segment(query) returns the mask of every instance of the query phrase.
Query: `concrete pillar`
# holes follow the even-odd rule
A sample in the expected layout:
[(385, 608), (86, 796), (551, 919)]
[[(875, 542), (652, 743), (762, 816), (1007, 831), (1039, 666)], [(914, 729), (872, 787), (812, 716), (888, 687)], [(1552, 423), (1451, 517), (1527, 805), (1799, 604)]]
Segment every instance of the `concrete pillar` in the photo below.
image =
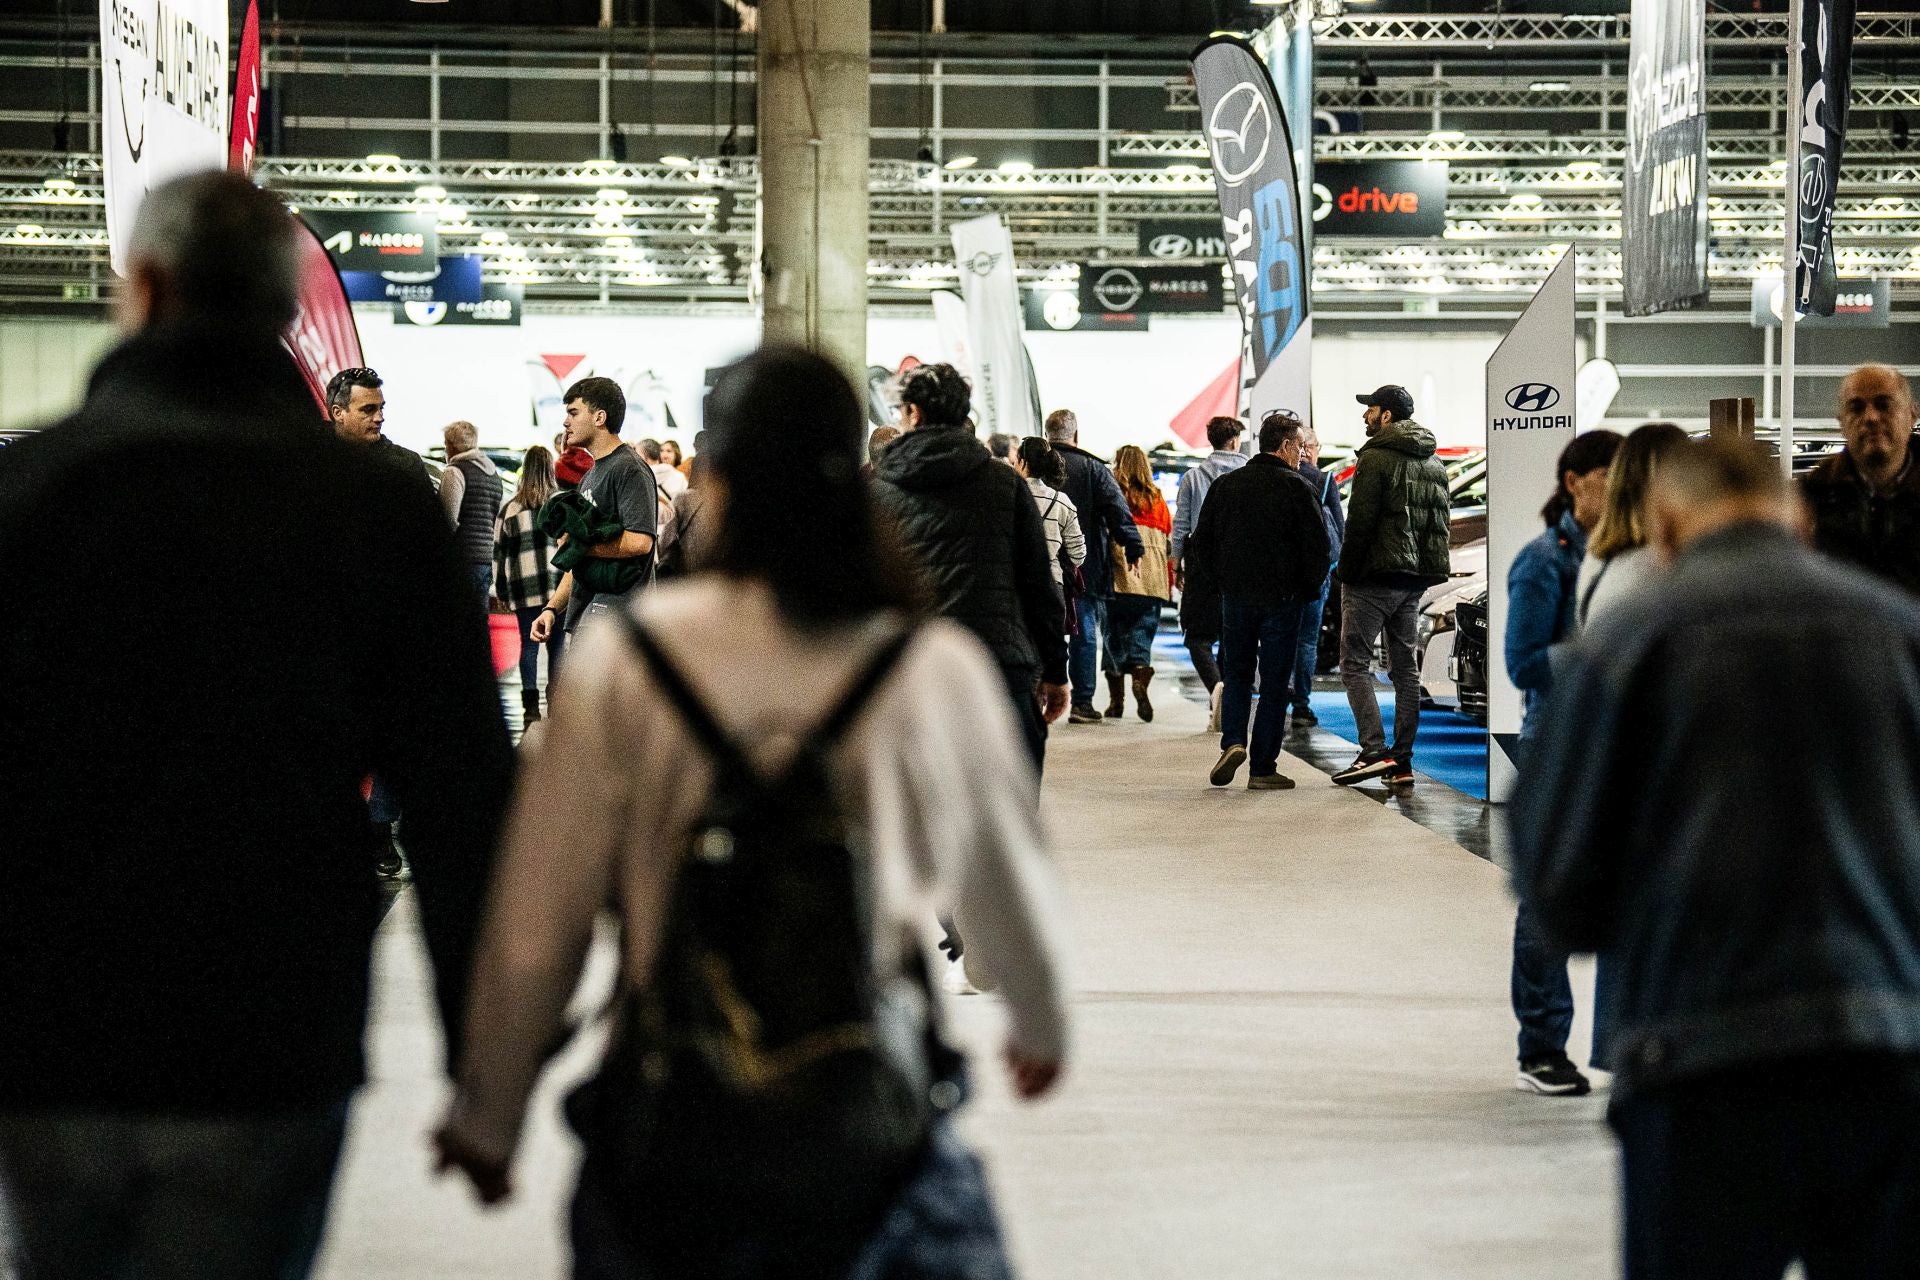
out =
[(764, 340), (806, 345), (834, 359), (860, 386), (865, 380), (867, 310), (870, 0), (764, 0), (759, 10), (757, 139), (761, 166), (762, 302)]

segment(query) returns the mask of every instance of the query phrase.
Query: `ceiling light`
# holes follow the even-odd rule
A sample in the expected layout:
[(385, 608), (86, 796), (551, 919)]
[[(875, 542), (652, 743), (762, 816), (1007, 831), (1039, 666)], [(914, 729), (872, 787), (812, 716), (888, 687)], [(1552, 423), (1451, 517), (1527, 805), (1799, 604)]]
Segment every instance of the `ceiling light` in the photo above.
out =
[(75, 188), (76, 184), (70, 177), (56, 176), (47, 179), (44, 184), (46, 188), (54, 190), (70, 190)]
[(1434, 130), (1427, 135), (1429, 141), (1440, 142), (1453, 142), (1464, 141), (1466, 133), (1456, 130)]
[(1529, 86), (1530, 90), (1536, 92), (1555, 92), (1560, 93), (1569, 92), (1572, 87), (1568, 81), (1546, 80), (1532, 81)]
[(1511, 203), (1518, 206), (1527, 207), (1538, 207), (1542, 202), (1542, 198), (1538, 193), (1528, 192), (1516, 193), (1511, 198)]
[(396, 155), (381, 153), (367, 155), (367, 162), (371, 164), (396, 165), (400, 164), (400, 158)]
[(482, 233), (481, 239), (483, 243), (494, 244), (503, 244), (509, 240), (509, 233), (495, 229)]
[(606, 207), (596, 210), (594, 214), (595, 220), (602, 223), (616, 223), (622, 220), (624, 215), (619, 208)]
[(975, 156), (969, 154), (955, 155), (948, 159), (943, 166), (946, 170), (953, 171), (968, 169), (976, 165), (979, 159)]
[(44, 234), (44, 228), (38, 224), (25, 223), (27, 224), (17, 224), (14, 230), (16, 234), (24, 236), (36, 236)]
[(445, 200), (447, 193), (443, 186), (429, 184), (416, 187), (415, 195), (422, 199), (434, 201)]
[(623, 248), (633, 245), (632, 237), (627, 235), (622, 234), (608, 237), (605, 243), (611, 247)]
[(1188, 163), (1178, 163), (1167, 166), (1167, 172), (1171, 174), (1192, 175), (1200, 175), (1203, 171), (1200, 166)]
[(1035, 169), (1032, 163), (1024, 160), (1008, 160), (998, 165), (998, 172), (1005, 175), (1014, 176), (1029, 174)]
[(1570, 161), (1564, 167), (1567, 172), (1595, 172), (1604, 169), (1602, 162), (1596, 160), (1586, 159)]
[(446, 205), (439, 210), (439, 215), (442, 220), (456, 224), (466, 222), (468, 215), (468, 211), (464, 206)]
[(660, 162), (670, 168), (683, 169), (692, 167), (693, 161), (685, 156), (674, 154), (661, 156)]
[(624, 190), (609, 187), (600, 189), (595, 193), (596, 199), (603, 201), (621, 201), (626, 194)]

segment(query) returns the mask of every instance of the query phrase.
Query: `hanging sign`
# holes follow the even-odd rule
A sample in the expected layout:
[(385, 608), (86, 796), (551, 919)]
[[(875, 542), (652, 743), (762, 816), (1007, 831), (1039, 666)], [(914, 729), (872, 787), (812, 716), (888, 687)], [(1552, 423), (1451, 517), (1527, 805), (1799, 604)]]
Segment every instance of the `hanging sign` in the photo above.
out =
[(1211, 218), (1201, 219), (1141, 219), (1137, 225), (1137, 248), (1140, 256), (1169, 261), (1183, 261), (1195, 259), (1221, 260), (1227, 256), (1226, 243), (1219, 220)]
[(1856, 0), (1807, 0), (1803, 15), (1803, 47), (1801, 62), (1805, 98), (1790, 122), (1790, 145), (1800, 148), (1799, 219), (1799, 263), (1795, 278), (1800, 311), (1821, 316), (1834, 316), (1838, 290), (1832, 244), (1832, 221), (1845, 137), (1850, 89), (1851, 58)]
[(1540, 505), (1551, 488), (1558, 455), (1576, 435), (1575, 256), (1569, 248), (1488, 361), (1485, 372), (1488, 510), (1489, 662), (1489, 796), (1498, 802), (1511, 793), (1524, 711), (1522, 695), (1513, 684), (1506, 665), (1503, 639), (1508, 615), (1507, 575), (1517, 555), (1541, 530)]
[(980, 431), (1022, 437), (1040, 435), (1037, 388), (1022, 340), (1021, 310), (1011, 237), (997, 213), (955, 224), (952, 233), (965, 307), (968, 346), (972, 365), (973, 398)]
[(1449, 167), (1446, 161), (1367, 160), (1363, 161), (1315, 161), (1311, 219), (1318, 235), (1399, 239), (1441, 237), (1444, 233)]
[(1219, 265), (1203, 263), (1193, 266), (1125, 266), (1094, 262), (1080, 265), (1080, 309), (1087, 314), (1218, 313), (1225, 305), (1224, 286)]
[(301, 218), (295, 218), (300, 257), (300, 281), (296, 316), (283, 337), (324, 414), (326, 385), (336, 372), (363, 364), (362, 351), (351, 306), (334, 265), (311, 228)]
[(524, 286), (517, 284), (486, 283), (479, 301), (409, 301), (394, 305), (395, 323), (422, 327), (451, 326), (517, 326), (521, 324), (524, 301)]
[(477, 254), (439, 258), (433, 270), (414, 272), (341, 271), (341, 278), (349, 299), (358, 302), (480, 302), (483, 298), (482, 259)]
[(1707, 169), (1705, 91), (1705, 0), (1632, 0), (1625, 173), (1622, 212), (1622, 271), (1625, 315), (1638, 316), (1698, 305), (1707, 296)]
[(438, 255), (437, 224), (429, 214), (360, 210), (313, 209), (302, 212), (341, 271), (409, 271), (430, 270)]
[(101, 0), (102, 158), (111, 267), (118, 274), (125, 275), (125, 251), (139, 207), (148, 191), (172, 178), (201, 170), (226, 168), (228, 157), (228, 0)]

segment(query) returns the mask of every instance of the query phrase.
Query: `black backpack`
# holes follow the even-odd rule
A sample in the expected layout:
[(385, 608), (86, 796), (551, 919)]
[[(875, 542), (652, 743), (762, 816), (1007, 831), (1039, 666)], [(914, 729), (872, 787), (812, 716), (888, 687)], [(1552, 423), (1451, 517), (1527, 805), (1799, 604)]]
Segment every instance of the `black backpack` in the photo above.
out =
[(601, 1071), (569, 1108), (587, 1147), (587, 1178), (603, 1189), (647, 1275), (666, 1277), (834, 1277), (843, 1274), (923, 1157), (937, 1110), (957, 1104), (954, 1058), (932, 1027), (932, 996), (917, 940), (907, 939), (908, 965), (929, 1004), (909, 1065), (882, 1051), (872, 953), (872, 899), (863, 839), (836, 796), (827, 759), (913, 637), (907, 632), (882, 645), (782, 774), (759, 775), (639, 622), (622, 615), (660, 690), (716, 766), (712, 792), (675, 877), (651, 982), (624, 995), (621, 1020)]

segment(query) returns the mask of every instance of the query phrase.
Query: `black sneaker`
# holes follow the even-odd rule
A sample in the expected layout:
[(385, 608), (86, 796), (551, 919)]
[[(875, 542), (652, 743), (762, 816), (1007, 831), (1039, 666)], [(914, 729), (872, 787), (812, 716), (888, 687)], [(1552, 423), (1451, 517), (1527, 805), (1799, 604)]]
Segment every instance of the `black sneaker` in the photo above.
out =
[(1348, 786), (1386, 776), (1398, 767), (1392, 756), (1385, 753), (1373, 756), (1362, 754), (1348, 767), (1333, 774), (1332, 781), (1338, 785)]
[(1247, 757), (1247, 750), (1244, 745), (1236, 744), (1225, 748), (1209, 775), (1210, 784), (1219, 788), (1230, 784)]
[(1296, 726), (1316, 726), (1320, 723), (1316, 714), (1309, 708), (1295, 708), (1291, 714), (1292, 723)]
[(1251, 774), (1247, 786), (1248, 790), (1293, 790), (1297, 784), (1290, 778), (1277, 772), (1270, 774)]
[(1414, 771), (1410, 763), (1403, 763), (1396, 759), (1393, 769), (1384, 775), (1384, 779), (1389, 786), (1411, 786), (1415, 781)]
[(1076, 703), (1071, 706), (1068, 720), (1070, 724), (1098, 724), (1103, 723), (1103, 718), (1099, 711), (1090, 704), (1086, 703)]
[(1590, 1081), (1570, 1060), (1565, 1054), (1561, 1053), (1549, 1057), (1521, 1060), (1515, 1086), (1521, 1091), (1553, 1096), (1585, 1096), (1591, 1091)]
[(393, 880), (402, 878), (405, 868), (403, 857), (390, 826), (375, 824), (375, 838), (378, 851), (376, 862), (376, 872), (382, 879)]

